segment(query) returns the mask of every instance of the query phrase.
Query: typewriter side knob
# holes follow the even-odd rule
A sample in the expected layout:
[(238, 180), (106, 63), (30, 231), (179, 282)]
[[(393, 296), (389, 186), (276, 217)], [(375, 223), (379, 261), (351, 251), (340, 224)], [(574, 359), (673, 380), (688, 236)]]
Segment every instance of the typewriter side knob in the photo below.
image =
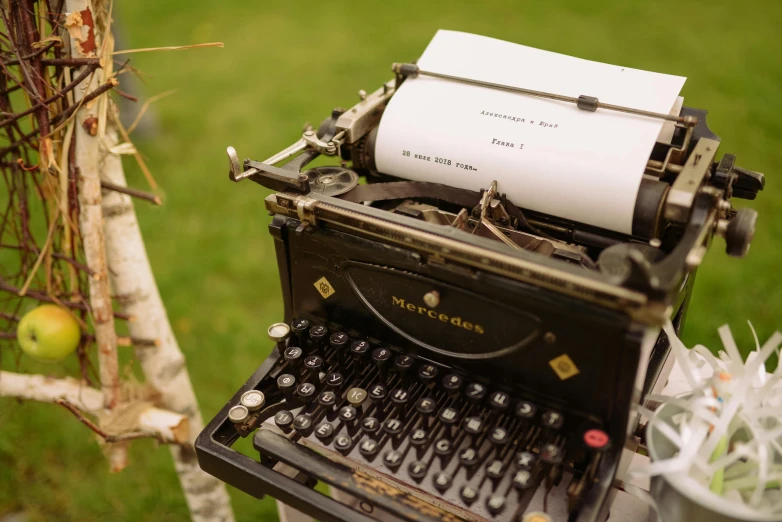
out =
[(718, 226), (718, 233), (720, 228), (724, 228), (724, 236), (726, 243), (726, 251), (728, 255), (735, 257), (744, 257), (750, 249), (751, 242), (754, 237), (758, 213), (753, 209), (747, 208), (743, 208), (738, 210), (735, 216), (724, 227)]

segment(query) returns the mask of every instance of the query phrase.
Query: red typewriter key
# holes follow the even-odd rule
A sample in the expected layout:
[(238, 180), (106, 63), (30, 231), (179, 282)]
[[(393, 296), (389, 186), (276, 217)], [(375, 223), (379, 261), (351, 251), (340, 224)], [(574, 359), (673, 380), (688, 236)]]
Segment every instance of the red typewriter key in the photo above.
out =
[(610, 438), (603, 430), (597, 429), (590, 429), (585, 432), (583, 436), (583, 441), (587, 447), (593, 450), (602, 450), (607, 448), (610, 442)]

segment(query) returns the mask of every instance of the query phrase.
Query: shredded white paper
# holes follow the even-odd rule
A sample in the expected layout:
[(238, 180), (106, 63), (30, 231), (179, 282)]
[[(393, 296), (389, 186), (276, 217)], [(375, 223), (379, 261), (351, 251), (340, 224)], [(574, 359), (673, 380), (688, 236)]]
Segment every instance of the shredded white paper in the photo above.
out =
[[(632, 473), (637, 476), (684, 476), (694, 480), (677, 481), (678, 485), (703, 491), (690, 491), (700, 499), (713, 495), (740, 506), (743, 512), (762, 518), (782, 519), (782, 363), (778, 363), (774, 374), (766, 372), (765, 363), (782, 343), (782, 333), (776, 332), (761, 346), (754, 330), (756, 348), (744, 361), (728, 326), (723, 326), (718, 330), (724, 349), (716, 356), (701, 344), (688, 350), (677, 336), (669, 321), (664, 330), (671, 342), (672, 351), (690, 389), (680, 396), (649, 396), (649, 400), (662, 403), (655, 412), (639, 406), (638, 411), (660, 435), (669, 440), (678, 450), (671, 458), (656, 460)], [(663, 420), (658, 414), (668, 405), (675, 407), (680, 413)]]

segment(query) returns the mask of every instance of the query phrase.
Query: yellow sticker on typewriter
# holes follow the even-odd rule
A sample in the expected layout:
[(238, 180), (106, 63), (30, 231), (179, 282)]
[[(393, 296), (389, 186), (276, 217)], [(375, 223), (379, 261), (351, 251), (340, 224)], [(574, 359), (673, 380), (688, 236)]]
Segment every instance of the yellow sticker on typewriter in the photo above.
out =
[(328, 298), (335, 293), (335, 289), (328, 281), (324, 276), (314, 283), (314, 286), (324, 299)]
[(549, 361), (549, 364), (560, 379), (565, 380), (578, 374), (579, 370), (570, 357), (566, 354), (563, 354)]

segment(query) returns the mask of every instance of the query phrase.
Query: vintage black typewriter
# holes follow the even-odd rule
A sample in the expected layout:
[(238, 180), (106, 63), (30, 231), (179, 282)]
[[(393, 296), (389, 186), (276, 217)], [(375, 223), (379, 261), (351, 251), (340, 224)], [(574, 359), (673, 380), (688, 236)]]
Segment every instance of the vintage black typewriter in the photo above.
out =
[[(259, 499), (268, 494), (320, 520), (369, 520), (388, 517), (415, 522), (463, 520), (604, 521), (608, 516), (623, 448), (633, 448), (635, 421), (632, 406), (665, 381), (669, 347), (660, 327), (668, 319), (681, 329), (697, 269), (714, 235), (724, 236), (729, 255), (744, 256), (753, 237), (756, 215), (751, 209), (734, 210), (730, 197), (753, 199), (764, 184), (763, 175), (737, 167), (734, 155), (717, 156), (719, 138), (705, 126), (705, 111), (685, 107), (676, 115), (645, 114), (666, 119), (675, 127), (671, 140), (655, 144), (637, 200), (632, 234), (619, 234), (519, 208), (492, 182), (482, 192), (386, 177), (374, 167), (374, 141), (385, 106), (402, 83), (426, 72), (411, 64), (395, 65), (396, 78), (369, 95), (360, 91), (360, 101), (349, 110), (337, 109), (317, 129), (307, 128), (298, 142), (263, 162), (238, 159), (233, 148), (228, 149), (232, 181), (248, 179), (276, 192), (266, 198), (284, 298), (284, 321), (268, 327), (275, 349), (202, 432), (196, 446), (201, 468)], [(623, 110), (587, 97), (570, 100), (583, 110)], [(357, 502), (343, 503), (313, 489), (320, 480)], [(231, 448), (240, 437), (252, 437), (253, 457)], [(308, 167), (321, 155), (333, 157), (335, 165)], [(506, 86), (522, 95), (554, 96)]]

